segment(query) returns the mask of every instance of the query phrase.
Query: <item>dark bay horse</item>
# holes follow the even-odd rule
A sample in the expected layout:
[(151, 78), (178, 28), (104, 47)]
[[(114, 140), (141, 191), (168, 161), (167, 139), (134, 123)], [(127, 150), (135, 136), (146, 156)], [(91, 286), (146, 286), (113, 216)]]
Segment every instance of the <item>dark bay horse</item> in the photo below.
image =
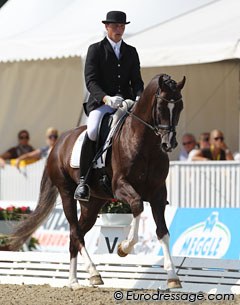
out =
[[(148, 201), (151, 206), (153, 217), (156, 224), (156, 234), (163, 248), (164, 260), (164, 267), (167, 272), (169, 288), (180, 288), (181, 284), (175, 272), (169, 249), (169, 235), (165, 220), (164, 213), (167, 202), (167, 194), (165, 182), (169, 169), (169, 161), (167, 153), (177, 146), (175, 126), (176, 128), (183, 106), (181, 91), (185, 83), (185, 77), (178, 83), (165, 73), (154, 77), (147, 86), (138, 102), (134, 106), (121, 128), (113, 137), (112, 150), (107, 163), (107, 173), (111, 180), (114, 197), (124, 202), (129, 203), (134, 217), (128, 238), (119, 245), (118, 252), (119, 256), (126, 256), (137, 241), (139, 219), (143, 208), (143, 201)], [(65, 214), (70, 226), (70, 287), (75, 288), (79, 287), (77, 276), (77, 259), (78, 251), (82, 255), (90, 276), (90, 284), (95, 285), (103, 284), (101, 277), (90, 257), (84, 243), (84, 236), (95, 224), (100, 208), (111, 198), (98, 183), (98, 169), (93, 169), (91, 181), (91, 195), (89, 203), (80, 202), (81, 208), (80, 218), (78, 221), (77, 208), (77, 202), (74, 198), (74, 192), (79, 180), (79, 170), (70, 167), (70, 158), (74, 143), (80, 134), (85, 130), (86, 125), (67, 132), (61, 136), (49, 155), (42, 179), (37, 207), (29, 216), (16, 230), (10, 238), (12, 250), (16, 250), (24, 243), (49, 215), (54, 206), (58, 193), (60, 193)]]

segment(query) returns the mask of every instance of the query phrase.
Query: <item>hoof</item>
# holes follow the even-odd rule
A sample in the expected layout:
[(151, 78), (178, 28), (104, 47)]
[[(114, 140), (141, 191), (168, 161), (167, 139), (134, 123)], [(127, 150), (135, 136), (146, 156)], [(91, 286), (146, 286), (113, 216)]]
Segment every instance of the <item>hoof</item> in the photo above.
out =
[(170, 289), (182, 288), (182, 287), (181, 283), (179, 279), (169, 279), (167, 282), (169, 290)]
[(104, 283), (100, 275), (97, 275), (90, 277), (89, 281), (90, 279), (90, 284), (93, 285), (98, 285), (96, 286), (100, 285), (103, 285)]
[(74, 282), (69, 284), (69, 288), (73, 290), (77, 290), (82, 288), (85, 286), (80, 285), (78, 282)]
[(124, 257), (128, 255), (128, 254), (123, 251), (121, 245), (122, 244), (119, 244), (117, 249), (117, 253), (120, 257)]

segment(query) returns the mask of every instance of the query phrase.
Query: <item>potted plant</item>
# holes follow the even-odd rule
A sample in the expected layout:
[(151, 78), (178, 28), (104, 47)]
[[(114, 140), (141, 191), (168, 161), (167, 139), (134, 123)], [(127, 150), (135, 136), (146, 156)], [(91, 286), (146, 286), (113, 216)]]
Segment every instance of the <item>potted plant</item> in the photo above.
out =
[[(0, 250), (8, 250), (8, 234), (12, 233), (14, 229), (19, 222), (20, 221), (27, 217), (27, 215), (31, 213), (31, 211), (29, 207), (24, 206), (20, 207), (16, 207), (12, 205), (5, 208), (0, 207)], [(28, 243), (28, 250), (32, 250), (35, 249), (37, 244), (38, 244), (38, 240), (35, 238), (31, 237), (31, 238)]]
[(128, 225), (131, 223), (132, 219), (133, 218), (131, 209), (129, 204), (123, 202), (117, 199), (112, 199), (104, 205), (101, 210), (100, 213), (102, 216), (102, 220), (103, 224), (108, 225)]

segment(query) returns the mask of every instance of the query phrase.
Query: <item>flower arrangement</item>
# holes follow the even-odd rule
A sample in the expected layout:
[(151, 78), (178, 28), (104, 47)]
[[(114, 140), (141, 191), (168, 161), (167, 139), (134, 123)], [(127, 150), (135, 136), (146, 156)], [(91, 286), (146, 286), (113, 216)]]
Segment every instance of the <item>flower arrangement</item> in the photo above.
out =
[(114, 214), (131, 214), (132, 212), (129, 204), (123, 202), (117, 199), (112, 199), (104, 205), (101, 210), (101, 214), (111, 213)]
[[(0, 207), (0, 221), (7, 221), (5, 222), (18, 221), (23, 220), (26, 216), (32, 212), (29, 207), (24, 206), (20, 207), (16, 207), (12, 205), (5, 208)], [(8, 250), (8, 235), (6, 234), (1, 234), (0, 232), (0, 251), (3, 250)], [(27, 245), (29, 251), (36, 249), (36, 248), (39, 243), (37, 239), (33, 237), (31, 237)], [(8, 226), (9, 228), (9, 223)]]
[(24, 218), (25, 215), (26, 217), (26, 214), (30, 214), (31, 212), (30, 208), (25, 206), (20, 207), (10, 206), (6, 208), (5, 209), (0, 207), (0, 220), (14, 220), (18, 221)]

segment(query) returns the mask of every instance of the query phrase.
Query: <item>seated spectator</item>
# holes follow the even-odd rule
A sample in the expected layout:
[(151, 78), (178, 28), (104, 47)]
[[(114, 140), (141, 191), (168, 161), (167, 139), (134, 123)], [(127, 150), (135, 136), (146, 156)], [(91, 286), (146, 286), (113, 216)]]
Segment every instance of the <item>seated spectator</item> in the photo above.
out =
[(200, 134), (198, 143), (197, 145), (198, 147), (190, 151), (189, 155), (188, 156), (188, 161), (193, 161), (193, 157), (198, 153), (200, 149), (209, 148), (210, 146), (210, 133), (208, 132), (204, 132)]
[(56, 142), (58, 138), (58, 130), (52, 127), (51, 127), (47, 129), (46, 134), (46, 139), (47, 145), (41, 148), (35, 150), (31, 152), (25, 154), (16, 159), (16, 165), (19, 169), (20, 162), (23, 160), (29, 160), (31, 159), (40, 160), (41, 158), (48, 157), (49, 154), (51, 150)]
[(215, 129), (211, 131), (210, 136), (210, 147), (201, 149), (193, 156), (192, 160), (194, 161), (219, 160), (233, 160), (233, 156), (231, 152), (227, 146), (224, 141), (224, 137), (223, 133), (219, 130)]
[(26, 130), (20, 130), (18, 134), (18, 145), (7, 150), (7, 151), (0, 155), (0, 166), (3, 167), (5, 166), (5, 160), (15, 159), (26, 153), (32, 152), (35, 149), (30, 145), (29, 144), (30, 136), (28, 131)]
[(210, 132), (204, 132), (200, 134), (199, 139), (198, 145), (200, 149), (209, 148), (210, 146)]
[(186, 161), (188, 160), (188, 156), (191, 150), (195, 149), (197, 144), (196, 141), (195, 136), (193, 134), (189, 133), (185, 133), (182, 137), (182, 149), (179, 156), (179, 160), (182, 161)]

